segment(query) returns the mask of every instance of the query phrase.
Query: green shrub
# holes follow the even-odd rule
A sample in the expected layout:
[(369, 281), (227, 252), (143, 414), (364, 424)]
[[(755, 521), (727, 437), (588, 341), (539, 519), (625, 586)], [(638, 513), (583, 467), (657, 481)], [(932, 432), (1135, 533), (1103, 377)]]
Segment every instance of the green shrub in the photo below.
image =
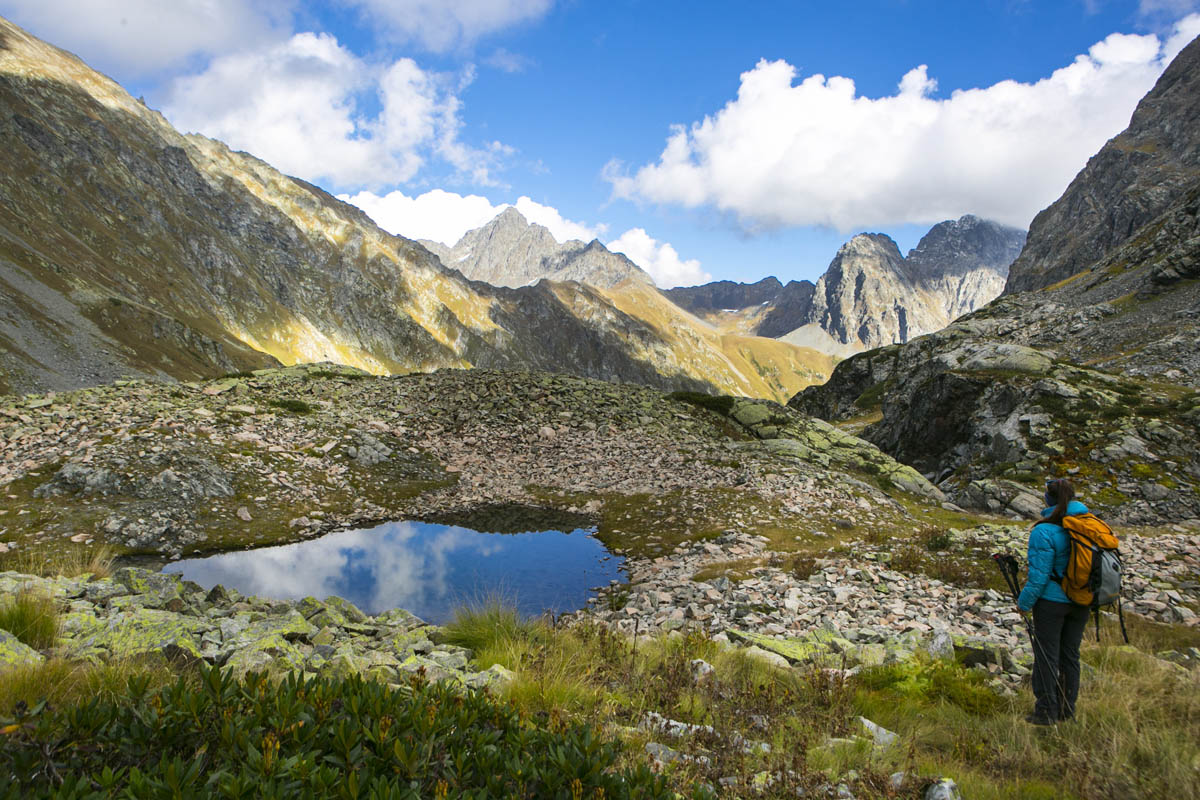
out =
[(306, 402), (301, 400), (290, 398), (278, 398), (267, 401), (270, 406), (296, 414), (309, 414), (313, 412), (314, 408)]
[(617, 769), (617, 746), (599, 739), (589, 727), (556, 721), (543, 725), (484, 693), (466, 693), (417, 679), (403, 688), (393, 688), (354, 676), (343, 679), (306, 678), (292, 674), (276, 685), (260, 674), (237, 680), (229, 673), (203, 667), (197, 687), (183, 680), (154, 692), (135, 679), (121, 702), (101, 699), (65, 711), (40, 706), (14, 720), (4, 720), (5, 747), (0, 750), (0, 771), (9, 783), (2, 798), (169, 797), (278, 798), (444, 798), (539, 797), (669, 798), (666, 782), (644, 767)]
[(669, 399), (686, 403), (709, 410), (727, 417), (736, 401), (733, 397), (724, 395), (712, 395), (700, 392), (684, 391), (677, 391), (668, 395)]
[(952, 539), (948, 530), (932, 527), (922, 530), (918, 537), (926, 549), (931, 552), (944, 551), (949, 549), (952, 543)]
[(52, 647), (58, 635), (60, 623), (58, 610), (53, 599), (44, 595), (28, 591), (21, 591), (16, 594), (0, 602), (0, 629), (7, 631), (32, 648), (40, 650)]
[(307, 372), (306, 377), (312, 379), (334, 379), (359, 380), (374, 377), (368, 373), (355, 372), (320, 369), (315, 369)]
[(789, 557), (785, 563), (785, 568), (795, 579), (803, 581), (808, 579), (817, 569), (816, 559), (812, 554), (802, 553)]
[(985, 674), (962, 667), (953, 661), (927, 660), (912, 660), (905, 663), (866, 668), (855, 678), (859, 685), (869, 690), (889, 692), (902, 697), (925, 701), (944, 701), (976, 716), (989, 716), (999, 712), (1004, 705), (1003, 699), (987, 686)]

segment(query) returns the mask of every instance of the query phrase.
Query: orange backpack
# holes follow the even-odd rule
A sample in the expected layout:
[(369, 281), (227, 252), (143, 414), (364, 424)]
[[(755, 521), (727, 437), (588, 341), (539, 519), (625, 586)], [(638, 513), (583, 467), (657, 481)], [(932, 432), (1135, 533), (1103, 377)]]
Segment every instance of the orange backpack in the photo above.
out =
[(1118, 549), (1120, 543), (1108, 525), (1092, 513), (1064, 516), (1062, 524), (1070, 539), (1070, 551), (1065, 575), (1053, 575), (1054, 579), (1059, 581), (1064, 592), (1073, 602), (1092, 608), (1096, 623), (1098, 637), (1099, 607), (1116, 603), (1121, 620), (1122, 633), (1124, 634), (1124, 624), (1119, 601), (1122, 581), (1122, 565)]

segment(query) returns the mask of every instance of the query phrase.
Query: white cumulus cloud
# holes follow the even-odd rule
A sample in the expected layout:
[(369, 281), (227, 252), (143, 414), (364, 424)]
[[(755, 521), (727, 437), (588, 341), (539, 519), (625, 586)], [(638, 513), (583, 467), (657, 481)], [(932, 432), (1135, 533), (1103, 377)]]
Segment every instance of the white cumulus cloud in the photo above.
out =
[(546, 227), (559, 242), (575, 239), (588, 242), (602, 234), (607, 226), (603, 225), (591, 226), (564, 218), (558, 210), (552, 207), (538, 203), (526, 196), (522, 196), (512, 205), (529, 221)]
[(56, 45), (76, 53), (96, 67), (125, 74), (144, 75), (185, 64), (193, 57), (215, 55), (271, 40), (287, 37), (295, 0), (93, 0), (0, 0), (0, 13)]
[(1200, 14), (1180, 21), (1165, 45), (1157, 36), (1112, 34), (1048, 77), (1031, 84), (1007, 80), (988, 87), (955, 91), (947, 98), (935, 98), (936, 83), (923, 64), (904, 74), (894, 95), (877, 98), (860, 96), (851, 78), (813, 75), (797, 80), (797, 69), (784, 61), (762, 61), (741, 76), (739, 92), (720, 111), (689, 126), (674, 127), (658, 160), (628, 173), (617, 161), (604, 168), (616, 197), (689, 207), (711, 206), (736, 216), (747, 229), (787, 225), (827, 225), (841, 230), (908, 223), (927, 223), (970, 213), (1025, 227), (1037, 211), (1055, 199), (1092, 154), (1126, 125), (1135, 106), (1200, 22)]
[(342, 194), (339, 198), (360, 208), (372, 218), (379, 227), (393, 234), (413, 239), (431, 240), (453, 246), (468, 230), (480, 227), (496, 216), (504, 208), (493, 206), (487, 198), (477, 195), (462, 195), (436, 189), (411, 198), (398, 189), (381, 196), (369, 191), (363, 191), (353, 195)]
[(458, 87), (446, 76), (424, 70), (408, 57), (381, 66), (361, 59), (328, 34), (299, 33), (285, 41), (260, 49), (216, 57), (203, 72), (176, 79), (169, 88), (164, 113), (178, 129), (200, 132), (258, 156), (284, 172), (316, 182), (330, 182), (336, 186), (379, 187), (409, 181), (432, 157), (446, 162), (478, 184), (492, 184), (491, 172), (510, 149), (497, 142), (476, 149), (459, 140), (461, 103), (454, 92)]
[(515, 203), (494, 205), (486, 198), (478, 195), (463, 195), (436, 189), (411, 197), (398, 190), (380, 196), (368, 190), (353, 195), (343, 194), (338, 198), (362, 208), (381, 228), (391, 233), (409, 238), (431, 240), (452, 246), (468, 231), (484, 225), (509, 207), (515, 207), (528, 221), (545, 226), (560, 243), (576, 238), (587, 242), (602, 234), (606, 225), (592, 226), (565, 218), (557, 209), (537, 202), (526, 196), (519, 197)]
[[(369, 191), (339, 195), (339, 199), (359, 207), (387, 232), (413, 239), (431, 240), (452, 246), (468, 231), (484, 225), (509, 207), (515, 207), (528, 221), (545, 226), (559, 243), (574, 239), (588, 241), (603, 236), (608, 226), (603, 224), (592, 225), (567, 219), (556, 208), (539, 203), (526, 196), (521, 196), (513, 203), (492, 204), (487, 198), (477, 195), (463, 195), (437, 189), (410, 197), (397, 190), (381, 196)], [(698, 259), (682, 259), (671, 244), (654, 239), (643, 228), (632, 228), (606, 245), (611, 251), (623, 253), (651, 276), (660, 287), (700, 284), (711, 280), (711, 276), (702, 270)]]
[(711, 275), (701, 269), (701, 263), (695, 259), (682, 260), (672, 244), (657, 241), (641, 228), (632, 228), (607, 244), (609, 250), (623, 254), (649, 274), (660, 288), (697, 285), (711, 281)]
[(358, 6), (372, 22), (404, 40), (416, 42), (431, 50), (442, 51), (470, 43), (480, 37), (519, 24), (535, 21), (545, 15), (553, 5), (554, 0), (346, 0), (352, 4)]

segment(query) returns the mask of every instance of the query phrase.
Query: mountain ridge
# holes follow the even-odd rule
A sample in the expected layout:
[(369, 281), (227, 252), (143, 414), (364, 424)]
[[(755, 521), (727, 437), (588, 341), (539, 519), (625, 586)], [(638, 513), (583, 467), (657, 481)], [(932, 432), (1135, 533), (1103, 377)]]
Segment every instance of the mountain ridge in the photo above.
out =
[[(681, 311), (644, 320), (632, 303), (623, 310), (604, 291), (571, 281), (508, 289), (468, 280), (419, 243), (380, 230), (365, 213), (309, 183), (282, 174), (263, 161), (200, 135), (179, 133), (159, 114), (73, 56), (0, 20), (0, 392), (21, 392), (71, 389), (126, 377), (189, 380), (283, 364), (330, 361), (381, 374), (473, 367), (542, 369), (671, 389), (713, 390), (784, 399), (800, 387), (825, 378), (833, 367), (826, 356), (790, 345), (786, 355), (797, 366), (778, 376), (765, 372), (698, 328), (700, 323)], [(778, 343), (761, 339), (754, 346), (778, 351)]]
[[(814, 342), (823, 337), (802, 337), (803, 329), (819, 329), (834, 341), (821, 345), (840, 354), (906, 340), (940, 328), (998, 295), (1004, 286), (1008, 268), (1024, 241), (1024, 232), (970, 215), (935, 224), (905, 257), (894, 241), (884, 234), (859, 233), (843, 245), (818, 281), (790, 281), (785, 285), (773, 276), (748, 285), (728, 281), (666, 290), (666, 294), (681, 307), (714, 320), (726, 315), (726, 322), (755, 335), (784, 339), (793, 334)], [(741, 312), (730, 319), (730, 312)]]
[[(1155, 157), (1126, 158), (1113, 145), (1138, 141), (1146, 116), (1137, 114), (1129, 129), (1111, 140), (1048, 209), (1039, 214), (1024, 253), (1014, 264), (1018, 286), (1032, 285), (1028, 291), (1014, 291), (1011, 279), (1006, 294), (935, 333), (854, 355), (839, 364), (827, 384), (802, 390), (788, 404), (799, 411), (850, 427), (893, 457), (921, 471), (960, 506), (1028, 516), (1039, 512), (1042, 482), (1049, 476), (1069, 476), (1098, 511), (1121, 523), (1166, 524), (1200, 517), (1200, 463), (1195, 446), (1200, 428), (1200, 181), (1167, 164), (1175, 178), (1162, 184), (1149, 205), (1131, 201), (1141, 188), (1157, 186), (1165, 166)], [(1200, 83), (1192, 70), (1200, 61), (1199, 38), (1186, 47), (1147, 96), (1159, 107), (1158, 129), (1175, 130), (1200, 118)], [(1112, 220), (1131, 225), (1144, 217), (1142, 224), (1113, 238)], [(1034, 269), (1046, 252), (1061, 255)], [(1089, 252), (1096, 260), (1075, 266)]]

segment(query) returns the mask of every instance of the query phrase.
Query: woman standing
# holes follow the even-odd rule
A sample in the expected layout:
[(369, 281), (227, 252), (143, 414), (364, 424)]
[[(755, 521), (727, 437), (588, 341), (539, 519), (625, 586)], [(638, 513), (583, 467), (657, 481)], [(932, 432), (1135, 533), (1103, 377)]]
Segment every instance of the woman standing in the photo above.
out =
[(1032, 682), (1036, 701), (1034, 711), (1025, 719), (1034, 725), (1052, 725), (1057, 722), (1073, 719), (1080, 678), (1080, 645), (1089, 615), (1089, 607), (1071, 602), (1060, 585), (1067, 568), (1071, 545), (1069, 536), (1061, 524), (1064, 516), (1088, 514), (1088, 507), (1076, 500), (1073, 486), (1065, 478), (1047, 482), (1045, 500), (1048, 506), (1042, 513), (1044, 520), (1031, 529), (1028, 546), (1028, 577), (1018, 599), (1018, 609), (1022, 614), (1032, 611), (1034, 631), (1034, 664)]

